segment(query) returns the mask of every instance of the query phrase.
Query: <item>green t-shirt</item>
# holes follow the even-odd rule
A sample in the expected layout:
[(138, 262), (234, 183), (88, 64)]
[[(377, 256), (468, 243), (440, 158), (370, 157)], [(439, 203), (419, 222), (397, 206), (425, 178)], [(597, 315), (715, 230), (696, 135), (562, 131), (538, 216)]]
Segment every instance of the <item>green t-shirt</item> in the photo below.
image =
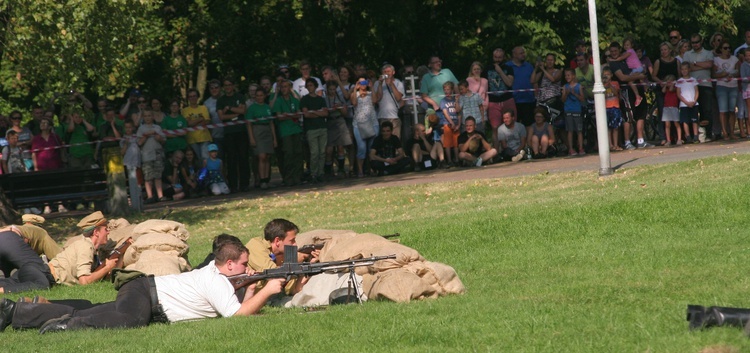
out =
[[(296, 98), (290, 95), (289, 99), (285, 100), (283, 97), (279, 96), (274, 103), (273, 112), (277, 114), (290, 113), (295, 113), (299, 111), (300, 102)], [(297, 122), (297, 118), (294, 119), (286, 120), (276, 120), (276, 124), (280, 137), (285, 137), (304, 132)]]
[(245, 120), (251, 121), (255, 125), (266, 125), (270, 124), (271, 120), (266, 119), (258, 120), (258, 119), (271, 117), (272, 115), (271, 109), (269, 105), (265, 104), (260, 104), (256, 103), (251, 105), (247, 110), (245, 117)]
[[(112, 138), (116, 137), (110, 123), (105, 121), (98, 126), (98, 139), (102, 140), (108, 137)], [(102, 142), (100, 146), (102, 149), (107, 148), (115, 147), (119, 147), (119, 141), (110, 141), (106, 142)], [(116, 128), (122, 137), (123, 131), (124, 122), (118, 119), (113, 120)]]
[[(180, 136), (169, 134), (167, 134), (167, 138), (164, 147), (165, 152), (169, 153), (178, 150), (185, 150), (188, 144), (185, 136)], [(160, 125), (163, 130), (169, 130), (182, 129), (188, 126), (187, 120), (181, 115), (177, 115), (176, 117), (172, 117), (167, 114), (162, 121)]]
[[(301, 98), (300, 104), (300, 108), (306, 108), (310, 111), (314, 111), (322, 109), (327, 108), (326, 102), (324, 98), (316, 96), (307, 95)], [(326, 117), (318, 117), (314, 118), (305, 118), (303, 126), (305, 130), (326, 129), (327, 127), (327, 121)]]
[[(240, 93), (236, 93), (231, 96), (223, 95), (218, 98), (216, 106), (217, 112), (223, 110), (226, 106), (233, 107), (237, 107), (245, 103), (245, 99)], [(228, 133), (246, 133), (246, 127), (243, 125), (224, 126), (224, 131), (225, 135)], [(235, 120), (243, 120), (246, 118), (242, 115), (238, 115), (238, 116)], [(226, 120), (221, 122), (227, 122)]]
[[(85, 126), (82, 124), (76, 124), (73, 132), (68, 133), (68, 140), (70, 144), (74, 144), (88, 142), (90, 141), (90, 133), (87, 132)], [(72, 146), (68, 149), (71, 156), (76, 158), (93, 157), (94, 153), (93, 146), (92, 144), (85, 144), (77, 146)]]

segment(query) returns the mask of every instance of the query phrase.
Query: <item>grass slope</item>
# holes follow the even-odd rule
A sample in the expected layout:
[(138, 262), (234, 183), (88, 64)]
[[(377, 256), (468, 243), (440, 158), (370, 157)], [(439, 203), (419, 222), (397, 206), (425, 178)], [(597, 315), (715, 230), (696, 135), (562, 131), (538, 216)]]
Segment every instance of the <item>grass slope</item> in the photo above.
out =
[[(685, 317), (686, 303), (750, 307), (748, 265), (750, 155), (733, 156), (629, 169), (602, 180), (593, 172), (536, 175), (528, 177), (368, 189), (348, 192), (328, 192), (235, 201), (217, 206), (175, 210), (169, 218), (185, 223), (191, 232), (191, 262), (198, 263), (210, 248), (210, 238), (224, 231), (247, 239), (261, 234), (264, 223), (273, 218), (286, 217), (305, 230), (322, 228), (355, 230), (386, 234), (401, 232), (401, 242), (420, 251), (427, 259), (453, 265), (467, 288), (466, 295), (407, 303), (369, 302), (362, 306), (341, 306), (318, 312), (265, 308), (260, 316), (153, 326), (134, 330), (82, 331), (43, 336), (33, 331), (3, 333), (3, 347), (13, 352), (53, 350), (89, 352), (110, 346), (112, 351), (217, 351), (221, 350), (335, 352), (363, 351), (374, 352), (697, 352), (708, 346), (749, 351), (750, 343), (738, 329), (717, 329), (688, 333)], [(86, 287), (60, 288), (38, 293), (52, 298), (83, 297), (96, 301), (113, 299), (116, 294), (107, 283)]]

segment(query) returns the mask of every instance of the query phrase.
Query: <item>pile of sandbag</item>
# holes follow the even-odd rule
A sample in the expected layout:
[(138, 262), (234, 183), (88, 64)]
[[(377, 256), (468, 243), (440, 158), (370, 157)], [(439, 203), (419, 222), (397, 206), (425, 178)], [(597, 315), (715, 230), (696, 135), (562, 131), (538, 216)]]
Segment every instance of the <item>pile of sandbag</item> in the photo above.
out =
[(465, 288), (452, 267), (441, 263), (427, 261), (415, 250), (401, 244), (393, 242), (378, 235), (369, 233), (360, 234), (352, 231), (330, 230), (317, 230), (297, 235), (297, 246), (325, 243), (319, 258), (321, 262), (355, 259), (377, 256), (396, 255), (396, 259), (379, 260), (374, 266), (358, 267), (354, 271), (363, 278), (363, 292), (371, 299), (386, 299), (398, 302), (406, 302), (414, 299), (433, 298), (450, 294), (461, 294), (465, 292)]
[(183, 224), (174, 221), (153, 219), (137, 224), (121, 224), (110, 232), (109, 238), (120, 245), (130, 237), (134, 240), (123, 256), (123, 263), (125, 269), (138, 271), (157, 276), (180, 273), (191, 270), (187, 257), (189, 247), (186, 241), (189, 237), (189, 233)]

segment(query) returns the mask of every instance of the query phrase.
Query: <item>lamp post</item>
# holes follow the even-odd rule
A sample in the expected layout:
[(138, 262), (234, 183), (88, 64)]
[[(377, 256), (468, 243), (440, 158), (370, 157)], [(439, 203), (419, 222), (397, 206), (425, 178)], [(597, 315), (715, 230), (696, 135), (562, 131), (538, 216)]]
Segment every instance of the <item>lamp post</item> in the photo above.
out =
[(607, 176), (613, 174), (610, 157), (609, 144), (605, 103), (605, 90), (601, 80), (601, 64), (599, 46), (596, 7), (596, 0), (588, 0), (591, 38), (591, 42), (594, 71), (594, 79), (595, 81), (593, 89), (595, 108), (598, 146), (600, 163), (599, 176)]

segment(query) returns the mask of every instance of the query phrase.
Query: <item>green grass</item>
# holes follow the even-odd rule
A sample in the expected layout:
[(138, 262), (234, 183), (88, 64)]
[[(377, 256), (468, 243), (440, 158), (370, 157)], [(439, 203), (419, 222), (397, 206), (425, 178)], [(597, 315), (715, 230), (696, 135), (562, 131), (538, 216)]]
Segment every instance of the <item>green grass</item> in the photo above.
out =
[[(400, 231), (402, 244), (415, 248), (428, 259), (453, 265), (468, 290), (465, 295), (404, 303), (378, 302), (330, 308), (320, 312), (265, 308), (260, 316), (152, 326), (134, 330), (100, 330), (40, 336), (36, 331), (13, 332), (10, 328), (3, 334), (3, 348), (10, 352), (51, 350), (88, 352), (111, 346), (113, 351), (217, 351), (221, 350), (335, 352), (363, 351), (372, 352), (698, 352), (706, 346), (724, 346), (749, 351), (750, 342), (739, 329), (725, 328), (689, 333), (685, 319), (686, 304), (750, 307), (748, 269), (750, 218), (747, 211), (750, 204), (750, 155), (740, 155), (628, 169), (602, 180), (593, 172), (536, 175), (527, 177), (369, 189), (345, 192), (319, 192), (227, 202), (219, 205), (175, 210), (169, 218), (185, 223), (190, 231), (191, 261), (197, 264), (209, 250), (211, 237), (224, 231), (245, 239), (260, 235), (264, 223), (273, 218), (285, 216), (304, 230), (324, 228), (388, 234)], [(96, 301), (113, 299), (116, 293), (107, 283), (86, 287), (60, 288), (38, 293), (52, 298), (80, 297)], [(70, 227), (62, 220), (55, 226)]]

